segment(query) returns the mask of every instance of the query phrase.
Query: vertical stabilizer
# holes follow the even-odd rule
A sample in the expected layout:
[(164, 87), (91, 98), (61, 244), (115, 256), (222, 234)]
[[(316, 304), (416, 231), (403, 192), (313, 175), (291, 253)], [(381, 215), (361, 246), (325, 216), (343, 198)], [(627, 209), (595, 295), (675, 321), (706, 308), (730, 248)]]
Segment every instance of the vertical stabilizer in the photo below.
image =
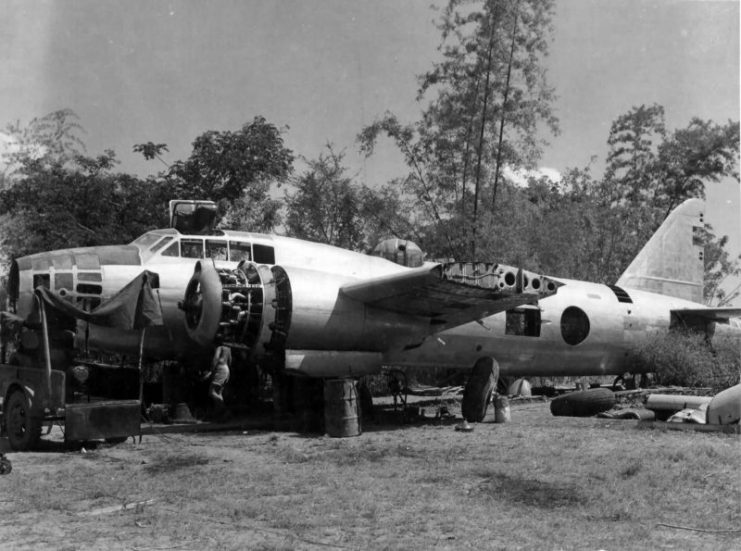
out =
[(699, 199), (688, 199), (673, 210), (625, 271), (617, 282), (619, 286), (656, 293), (702, 303), (703, 293), (704, 260), (703, 259), (704, 249), (700, 239), (701, 231), (704, 227), (704, 202)]

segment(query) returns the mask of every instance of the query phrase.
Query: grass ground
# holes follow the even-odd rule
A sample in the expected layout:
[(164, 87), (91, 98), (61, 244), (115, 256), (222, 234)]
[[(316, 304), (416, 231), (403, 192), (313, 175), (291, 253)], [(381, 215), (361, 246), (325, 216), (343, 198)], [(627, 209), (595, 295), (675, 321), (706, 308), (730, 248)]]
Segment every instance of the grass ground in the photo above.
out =
[[(634, 421), (551, 417), (546, 403), (512, 406), (512, 423), (494, 425), (489, 418), (469, 433), (453, 430), (459, 419), (439, 420), (429, 418), (411, 425), (385, 424), (368, 427), (362, 436), (342, 439), (265, 431), (148, 436), (141, 442), (68, 453), (52, 441), (44, 452), (10, 455), (14, 472), (0, 478), (0, 548), (15, 549), (420, 549), (741, 549), (741, 448), (738, 436), (639, 429)], [(110, 507), (145, 501), (122, 512), (111, 512)]]

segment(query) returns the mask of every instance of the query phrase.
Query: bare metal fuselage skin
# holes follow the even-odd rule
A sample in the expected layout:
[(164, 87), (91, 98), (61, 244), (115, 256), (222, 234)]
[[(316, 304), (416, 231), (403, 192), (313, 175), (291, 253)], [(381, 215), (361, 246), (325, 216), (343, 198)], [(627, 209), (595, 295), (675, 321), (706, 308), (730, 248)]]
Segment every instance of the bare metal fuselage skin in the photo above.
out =
[[(408, 351), (393, 359), (393, 363), (418, 366), (449, 366), (453, 368), (470, 367), (473, 358), (490, 355), (498, 360), (501, 376), (561, 376), (618, 375), (633, 371), (631, 352), (636, 346), (669, 329), (671, 309), (699, 306), (694, 303), (670, 297), (626, 289), (633, 303), (620, 303), (614, 292), (605, 285), (561, 279), (564, 284), (556, 295), (540, 300), (541, 320), (540, 336), (507, 335), (505, 329), (505, 312), (485, 319), (482, 324), (471, 323), (440, 333), (438, 339), (429, 339), (418, 349)], [(587, 337), (577, 344), (568, 344), (563, 336), (562, 321), (565, 309), (575, 307), (581, 309), (590, 321)]]
[[(165, 229), (161, 236), (190, 241), (199, 239), (227, 244), (239, 243), (270, 250), (269, 263), (283, 266), (291, 280), (293, 304), (289, 337), (286, 346), (293, 349), (384, 351), (411, 340), (419, 340), (421, 334), (407, 316), (375, 310), (338, 294), (338, 289), (345, 284), (396, 273), (408, 269), (386, 260), (325, 245), (288, 238), (240, 232), (224, 232), (223, 237), (182, 235)], [(105, 301), (145, 269), (159, 274), (159, 295), (165, 326), (147, 328), (143, 352), (149, 357), (161, 359), (183, 359), (203, 349), (188, 337), (183, 312), (177, 304), (183, 300), (186, 287), (200, 258), (188, 258), (163, 254), (167, 247), (151, 252), (158, 244), (146, 242), (146, 246), (136, 243), (120, 247), (127, 250), (126, 263), (118, 263), (110, 254), (109, 247), (74, 249), (41, 253), (16, 260), (18, 287), (17, 313), (27, 315), (33, 307), (33, 291), (41, 276), (47, 275), (47, 285), (57, 292), (61, 290), (56, 284), (61, 274), (69, 275), (62, 292), (72, 297), (84, 274), (88, 280), (92, 273), (102, 286), (96, 297)], [(78, 346), (124, 353), (138, 351), (140, 334), (90, 325), (78, 331)], [(216, 267), (234, 269), (239, 264), (237, 260), (213, 260)], [(98, 262), (85, 257), (100, 257)], [(135, 255), (139, 263), (131, 262)]]
[[(632, 302), (620, 302), (612, 289), (604, 285), (567, 280), (554, 296), (541, 300), (538, 337), (507, 333), (505, 312), (486, 318), (480, 323), (469, 323), (428, 337), (429, 327), (407, 316), (374, 309), (339, 294), (340, 286), (366, 279), (394, 274), (408, 269), (385, 259), (289, 238), (240, 232), (224, 232), (219, 236), (186, 236), (172, 230), (157, 230), (120, 249), (105, 247), (50, 252), (17, 259), (15, 276), (18, 287), (16, 312), (26, 316), (32, 307), (34, 286), (44, 277), (53, 291), (64, 289), (73, 296), (86, 281), (101, 285), (94, 296), (105, 301), (145, 269), (159, 273), (159, 296), (166, 325), (147, 329), (144, 344), (145, 356), (162, 359), (185, 359), (204, 349), (188, 337), (183, 310), (178, 307), (199, 258), (184, 258), (185, 241), (203, 241), (206, 249), (223, 245), (229, 252), (214, 262), (217, 267), (236, 268), (238, 261), (231, 252), (239, 243), (250, 245), (255, 262), (258, 248), (271, 251), (262, 262), (281, 266), (291, 279), (292, 315), (286, 346), (289, 358), (292, 351), (346, 351), (367, 354), (350, 361), (364, 362), (363, 370), (346, 372), (355, 375), (379, 370), (382, 365), (470, 368), (480, 356), (493, 356), (499, 363), (502, 376), (542, 376), (622, 374), (631, 371), (630, 352), (634, 346), (669, 328), (671, 309), (702, 307), (693, 302), (625, 288)], [(91, 326), (78, 331), (78, 345), (130, 354), (138, 351), (141, 334)], [(564, 336), (565, 311), (580, 310), (583, 327), (579, 342), (569, 344)], [(313, 364), (297, 362), (297, 370), (311, 376), (334, 376)]]

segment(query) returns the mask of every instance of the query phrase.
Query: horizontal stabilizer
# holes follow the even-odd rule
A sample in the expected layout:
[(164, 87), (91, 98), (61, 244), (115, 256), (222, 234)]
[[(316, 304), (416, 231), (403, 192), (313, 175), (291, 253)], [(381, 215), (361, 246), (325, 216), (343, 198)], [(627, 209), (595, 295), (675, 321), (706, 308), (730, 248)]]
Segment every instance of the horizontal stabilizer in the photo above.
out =
[(741, 308), (727, 307), (729, 308), (709, 308), (687, 309), (681, 309), (671, 310), (672, 319), (682, 320), (689, 325), (693, 325), (692, 320), (702, 320), (705, 322), (727, 322), (732, 318), (741, 317)]
[(479, 263), (445, 263), (413, 269), (400, 273), (348, 285), (341, 288), (341, 294), (372, 307), (413, 316), (429, 318), (436, 331), (470, 322), (526, 304), (535, 304), (540, 299), (553, 295), (562, 284), (543, 276), (501, 264)]

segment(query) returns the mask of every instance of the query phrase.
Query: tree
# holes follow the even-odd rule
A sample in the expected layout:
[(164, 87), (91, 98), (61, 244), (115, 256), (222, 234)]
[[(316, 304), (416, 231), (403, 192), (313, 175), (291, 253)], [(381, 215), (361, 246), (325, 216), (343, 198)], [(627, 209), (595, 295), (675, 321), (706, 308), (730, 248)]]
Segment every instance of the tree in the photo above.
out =
[[(609, 151), (604, 179), (596, 187), (595, 192), (598, 196), (598, 208), (602, 215), (593, 235), (604, 251), (601, 257), (600, 280), (614, 281), (673, 209), (686, 199), (694, 197), (705, 198), (705, 185), (717, 182), (724, 178), (738, 178), (739, 124), (730, 120), (725, 126), (693, 117), (687, 127), (669, 132), (666, 127), (663, 107), (655, 105), (634, 107), (613, 122), (608, 139)], [(721, 270), (712, 277), (713, 281), (725, 278), (733, 270), (732, 263), (719, 263), (712, 269)], [(713, 236), (706, 240), (712, 258), (720, 258), (718, 251), (712, 252), (723, 240), (715, 241)], [(716, 283), (708, 283), (709, 287), (717, 289)]]
[(83, 130), (71, 110), (62, 110), (31, 121), (28, 127), (12, 126), (13, 135), (20, 146), (11, 153), (13, 166), (0, 191), (0, 254), (7, 259), (47, 250), (80, 246), (104, 245), (129, 242), (144, 232), (166, 224), (167, 201), (173, 191), (165, 183), (139, 179), (133, 176), (113, 172), (117, 162), (113, 151), (108, 150), (94, 157), (79, 153), (86, 148), (78, 136)]
[(0, 156), (5, 166), (3, 175), (6, 183), (23, 177), (25, 171), (40, 167), (63, 166), (84, 153), (85, 146), (80, 136), (84, 131), (75, 112), (70, 109), (62, 109), (47, 114), (42, 117), (32, 119), (25, 127), (19, 122), (6, 125), (5, 132), (11, 139), (9, 146)]
[(359, 191), (346, 174), (347, 170), (342, 164), (344, 152), (336, 153), (328, 143), (325, 153), (321, 153), (317, 159), (307, 161), (308, 169), (293, 182), (297, 192), (291, 194), (286, 192), (285, 199), (287, 213), (285, 222), (288, 235), (354, 250), (362, 249), (363, 243), (362, 226), (360, 218), (360, 202)]
[[(260, 231), (270, 231), (280, 223), (280, 202), (270, 196), (271, 184), (281, 185), (286, 182), (292, 172), (293, 152), (285, 147), (282, 135), (285, 130), (267, 122), (263, 117), (255, 117), (252, 122), (244, 124), (239, 131), (206, 131), (194, 140), (193, 149), (187, 160), (174, 162), (158, 179), (169, 182), (174, 188), (174, 196), (183, 199), (209, 199), (218, 203), (223, 223), (237, 229)], [(134, 150), (141, 153), (148, 159), (159, 158), (161, 151), (166, 150), (166, 144), (147, 143), (134, 145)]]
[(708, 225), (703, 233), (701, 238), (704, 245), (704, 281), (703, 298), (705, 303), (709, 305), (716, 304), (720, 306), (728, 305), (736, 298), (741, 295), (741, 284), (730, 291), (726, 291), (720, 287), (728, 278), (741, 276), (741, 254), (735, 260), (731, 260), (730, 256), (725, 248), (729, 239), (727, 235), (718, 238), (714, 235), (712, 228)]
[(549, 107), (554, 96), (540, 62), (547, 53), (553, 7), (551, 0), (488, 0), (484, 1), (450, 0), (440, 18), (442, 60), (421, 76), (418, 102), (433, 95), (418, 123), (403, 125), (390, 113), (365, 128), (359, 137), (362, 151), (371, 155), (376, 140), (383, 134), (393, 139), (404, 155), (410, 170), (401, 192), (417, 195), (419, 218), (443, 237), (433, 254), (460, 256), (466, 247), (474, 257), (482, 239), (480, 231), (477, 237), (481, 204), (494, 211), (503, 166), (531, 166), (539, 157), (543, 143), (536, 138), (536, 127), (541, 123), (555, 132), (558, 124)]
[(0, 247), (6, 257), (11, 258), (42, 251), (64, 248), (113, 244), (130, 242), (144, 232), (166, 224), (166, 210), (168, 190), (156, 183), (144, 181), (130, 175), (112, 173), (116, 160), (112, 150), (94, 158), (81, 156), (64, 166), (46, 166), (35, 164), (23, 168), (24, 177), (7, 189), (0, 191), (0, 222), (1, 232)]
[(359, 191), (360, 218), (363, 223), (364, 240), (368, 248), (373, 248), (382, 241), (389, 238), (411, 239), (417, 242), (423, 242), (422, 237), (418, 230), (419, 226), (413, 218), (414, 209), (407, 199), (398, 192), (399, 182), (392, 182), (376, 190), (363, 185)]
[(729, 121), (724, 126), (694, 117), (686, 128), (675, 131), (670, 139), (661, 144), (658, 149), (659, 176), (661, 184), (658, 205), (663, 209), (665, 218), (671, 210), (685, 199), (691, 197), (704, 197), (706, 184), (716, 183), (725, 178), (739, 179), (738, 167), (739, 145), (739, 122)]
[(132, 151), (142, 153), (146, 161), (147, 160), (157, 159), (169, 169), (169, 164), (165, 162), (161, 155), (163, 151), (168, 152), (169, 150), (166, 144), (162, 143), (156, 144), (150, 140), (149, 142), (141, 144), (135, 144)]
[(225, 200), (230, 201), (236, 200), (245, 193), (252, 198), (262, 198), (273, 181), (284, 182), (292, 171), (293, 153), (284, 146), (281, 130), (261, 117), (255, 117), (251, 123), (244, 124), (237, 132), (208, 130), (194, 140), (193, 149), (188, 159), (173, 163), (168, 174), (181, 180), (182, 191), (190, 196), (185, 198), (200, 199), (209, 198), (215, 201)]
[(407, 176), (391, 183), (394, 189), (394, 193), (413, 209), (412, 217), (418, 229), (424, 228), (426, 233), (436, 235), (433, 241), (418, 244), (436, 256), (454, 256), (464, 245), (464, 234), (445, 222), (455, 205), (451, 203), (450, 188), (444, 185), (439, 185), (441, 181), (434, 172), (435, 161), (426, 141), (419, 135), (419, 126), (404, 125), (390, 112), (362, 130), (358, 137), (362, 152), (368, 156), (372, 154), (378, 137), (383, 133), (391, 138), (402, 153), (410, 171)]
[(656, 219), (659, 223), (682, 201), (691, 197), (704, 197), (705, 185), (727, 177), (738, 178), (737, 164), (739, 135), (739, 123), (730, 121), (725, 126), (694, 117), (686, 128), (667, 133), (663, 107), (656, 104), (648, 107), (641, 105), (620, 116), (613, 122), (608, 139), (609, 151), (604, 183), (610, 201), (618, 203), (645, 204), (656, 211)]

